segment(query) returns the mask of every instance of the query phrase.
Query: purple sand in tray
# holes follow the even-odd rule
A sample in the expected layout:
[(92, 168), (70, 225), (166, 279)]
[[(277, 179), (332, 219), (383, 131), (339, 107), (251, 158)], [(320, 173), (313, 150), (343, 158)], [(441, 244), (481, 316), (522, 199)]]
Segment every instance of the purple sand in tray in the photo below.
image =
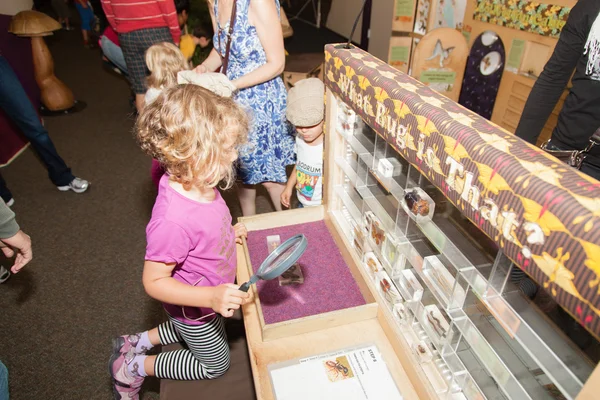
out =
[(367, 304), (351, 272), (324, 221), (320, 221), (249, 232), (247, 241), (249, 254), (253, 269), (257, 269), (269, 253), (266, 243), (266, 236), (275, 235), (280, 235), (282, 242), (298, 233), (303, 233), (308, 241), (308, 247), (298, 262), (304, 277), (304, 283), (300, 285), (279, 286), (278, 279), (257, 282), (257, 289), (265, 324), (271, 324), (358, 306)]

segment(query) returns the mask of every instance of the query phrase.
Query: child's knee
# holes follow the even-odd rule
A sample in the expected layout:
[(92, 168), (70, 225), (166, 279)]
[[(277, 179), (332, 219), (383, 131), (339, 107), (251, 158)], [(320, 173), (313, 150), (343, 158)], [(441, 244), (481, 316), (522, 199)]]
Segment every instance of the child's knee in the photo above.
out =
[(222, 376), (227, 372), (230, 367), (230, 361), (228, 358), (227, 361), (221, 365), (209, 367), (206, 368), (206, 373), (207, 379), (216, 379)]

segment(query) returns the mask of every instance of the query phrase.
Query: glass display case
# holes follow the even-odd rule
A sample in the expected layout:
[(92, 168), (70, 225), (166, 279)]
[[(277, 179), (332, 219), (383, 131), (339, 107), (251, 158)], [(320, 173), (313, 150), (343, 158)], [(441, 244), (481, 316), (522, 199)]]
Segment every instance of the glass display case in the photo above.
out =
[[(579, 272), (552, 266), (548, 274), (537, 255), (556, 254), (562, 242), (551, 241), (545, 225), (527, 225), (530, 220), (517, 221), (519, 210), (511, 207), (506, 187), (511, 186), (510, 195), (527, 198), (529, 188), (503, 165), (489, 172), (482, 164), (497, 162), (468, 135), (477, 135), (493, 146), (526, 151), (528, 145), (436, 94), (358, 49), (349, 50), (328, 46), (326, 50), (326, 209), (348, 244), (355, 259), (359, 259), (384, 316), (391, 326), (388, 336), (406, 357), (403, 364), (406, 369), (413, 368), (423, 390), (430, 398), (451, 399), (576, 399), (598, 363), (597, 355), (584, 353), (521, 289), (520, 284), (528, 275), (540, 291), (547, 290), (553, 300), (570, 311), (579, 307), (562, 300), (561, 289), (571, 293), (567, 287), (555, 284), (558, 274), (573, 273), (575, 283)], [(562, 177), (591, 182), (577, 172), (556, 166)], [(593, 339), (590, 348), (598, 347), (596, 325), (591, 322), (585, 325)], [(530, 164), (545, 163), (548, 158), (531, 150)], [(462, 190), (452, 195), (452, 178), (462, 178)], [(547, 236), (543, 249), (534, 246), (535, 233)], [(592, 301), (578, 288), (579, 298), (592, 308)], [(503, 216), (498, 228), (489, 224), (499, 213)], [(561, 218), (554, 203), (549, 206), (556, 220)], [(468, 165), (478, 165), (472, 174), (467, 173)], [(453, 160), (465, 159), (469, 160), (458, 166)], [(443, 123), (442, 117), (460, 124)], [(517, 253), (514, 248), (517, 242), (522, 246)], [(495, 172), (504, 180), (499, 184)]]

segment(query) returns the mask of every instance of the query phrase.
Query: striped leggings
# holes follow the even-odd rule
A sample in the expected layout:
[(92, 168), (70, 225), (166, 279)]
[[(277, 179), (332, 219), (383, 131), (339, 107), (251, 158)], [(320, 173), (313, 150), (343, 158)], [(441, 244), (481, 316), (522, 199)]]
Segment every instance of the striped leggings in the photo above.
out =
[(214, 379), (223, 375), (230, 366), (230, 353), (226, 335), (223, 316), (218, 315), (213, 320), (202, 325), (187, 325), (169, 316), (169, 320), (158, 327), (160, 343), (164, 345), (175, 343), (182, 343), (188, 348), (160, 353), (157, 357), (155, 363), (155, 376), (159, 378), (182, 380)]

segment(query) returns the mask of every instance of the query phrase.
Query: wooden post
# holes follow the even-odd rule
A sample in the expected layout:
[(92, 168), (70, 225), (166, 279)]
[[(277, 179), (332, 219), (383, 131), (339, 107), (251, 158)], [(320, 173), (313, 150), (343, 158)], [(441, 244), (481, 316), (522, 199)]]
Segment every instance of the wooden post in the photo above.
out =
[(37, 36), (31, 37), (34, 71), (36, 81), (40, 89), (42, 102), (47, 109), (51, 111), (60, 111), (72, 108), (75, 102), (73, 93), (65, 84), (54, 75), (54, 66), (52, 56), (42, 36)]

